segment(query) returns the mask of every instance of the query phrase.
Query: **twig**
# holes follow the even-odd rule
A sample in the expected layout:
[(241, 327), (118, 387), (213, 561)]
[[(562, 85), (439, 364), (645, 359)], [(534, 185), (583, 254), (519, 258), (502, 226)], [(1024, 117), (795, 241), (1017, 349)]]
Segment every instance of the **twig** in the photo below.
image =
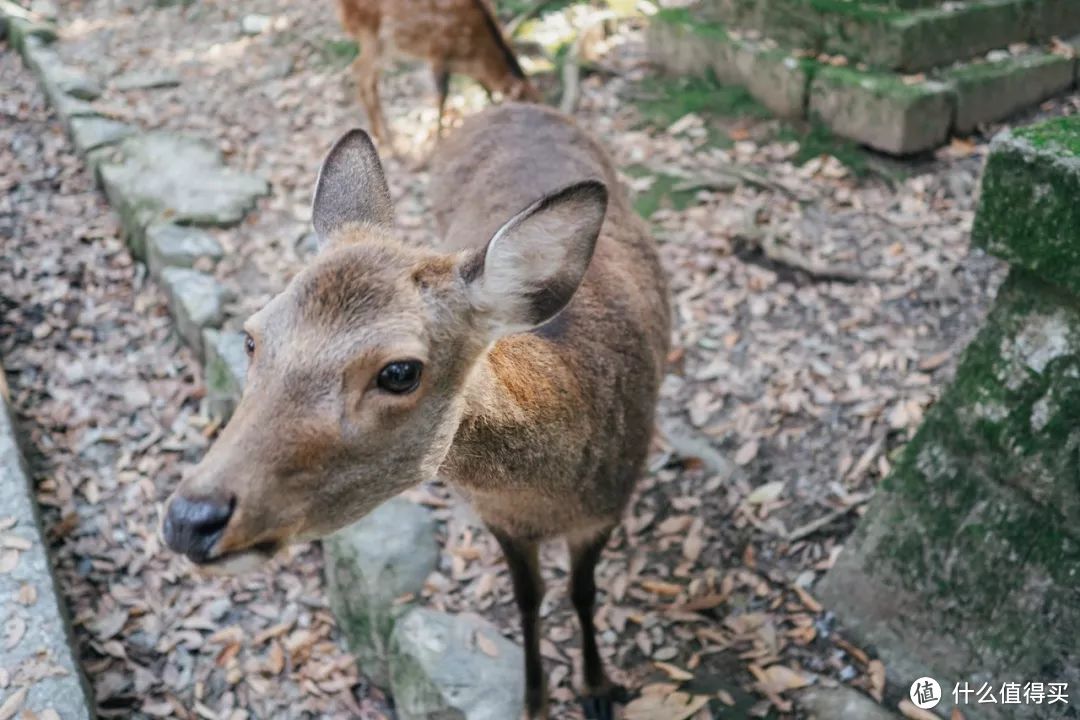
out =
[(581, 58), (585, 43), (594, 29), (603, 23), (615, 17), (614, 12), (604, 11), (593, 16), (588, 24), (581, 28), (566, 55), (562, 69), (562, 80), (563, 90), (559, 108), (563, 114), (572, 114), (576, 108), (580, 96)]
[(872, 498), (873, 493), (867, 492), (853, 497), (851, 504), (833, 511), (821, 517), (803, 525), (789, 532), (786, 537), (787, 541), (794, 542), (802, 539), (820, 530), (864, 504)]

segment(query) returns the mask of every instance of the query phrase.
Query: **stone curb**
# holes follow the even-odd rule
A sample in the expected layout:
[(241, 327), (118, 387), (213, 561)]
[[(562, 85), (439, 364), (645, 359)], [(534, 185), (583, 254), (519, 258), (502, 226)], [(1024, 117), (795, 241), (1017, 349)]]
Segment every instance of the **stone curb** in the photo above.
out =
[(53, 574), (43, 530), (38, 516), (34, 490), (17, 443), (12, 411), (0, 392), (0, 612), (7, 638), (19, 638), (13, 646), (0, 650), (0, 666), (9, 676), (0, 694), (0, 705), (12, 712), (29, 711), (40, 717), (50, 708), (64, 720), (88, 720), (95, 717), (88, 688), (74, 653), (66, 609)]
[[(667, 9), (656, 14), (649, 23), (646, 40), (651, 61), (674, 74), (700, 74), (711, 70), (720, 82), (739, 85), (778, 116), (818, 120), (839, 135), (887, 153), (901, 155), (924, 152), (945, 143), (951, 134), (969, 134), (980, 124), (998, 121), (1076, 86), (1080, 64), (1075, 58), (1034, 49), (1020, 56), (970, 62), (934, 71), (929, 79), (914, 79), (897, 73), (829, 66), (791, 53), (764, 40), (750, 41), (727, 32), (723, 24), (700, 19), (685, 9)], [(725, 14), (738, 15), (742, 0), (724, 0)], [(1080, 40), (1073, 44), (1080, 51)]]
[[(227, 320), (224, 306), (232, 297), (208, 271), (222, 256), (221, 244), (205, 229), (236, 225), (270, 189), (266, 181), (228, 169), (214, 146), (192, 137), (159, 132), (144, 132), (108, 117), (89, 101), (71, 95), (93, 96), (92, 83), (64, 64), (50, 44), (58, 35), (53, 27), (31, 23), (10, 0), (0, 0), (0, 26), (15, 32), (23, 62), (35, 72), (47, 96), (119, 217), (131, 254), (147, 264), (151, 276), (163, 289), (180, 338), (203, 360), (207, 385), (207, 410), (214, 419), (227, 422), (241, 396), (247, 362), (240, 334), (219, 330)], [(438, 560), (434, 521), (427, 509), (400, 498), (384, 503), (366, 518), (326, 540), (327, 592), (341, 628), (363, 671), (397, 697), (424, 697), (438, 717), (459, 717), (465, 720), (501, 720), (521, 715), (523, 664), (520, 648), (499, 635), (495, 627), (477, 618), (419, 608), (414, 605)], [(445, 662), (458, 665), (441, 667), (423, 652), (431, 644), (422, 637), (393, 651), (391, 636), (402, 616), (415, 617), (451, 639)], [(480, 682), (463, 700), (456, 678), (457, 666), (475, 668)], [(423, 668), (423, 672), (392, 675), (391, 666)], [(404, 720), (432, 716), (398, 713)], [(491, 678), (504, 677), (495, 688), (487, 686)], [(492, 647), (499, 648), (500, 658), (489, 656)], [(78, 667), (64, 644), (72, 668)]]

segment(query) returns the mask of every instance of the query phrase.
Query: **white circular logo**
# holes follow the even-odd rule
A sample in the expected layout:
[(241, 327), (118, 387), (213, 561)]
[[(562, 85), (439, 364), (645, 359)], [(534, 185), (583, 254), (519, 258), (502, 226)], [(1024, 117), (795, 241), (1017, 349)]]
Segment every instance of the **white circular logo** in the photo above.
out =
[(929, 676), (918, 678), (911, 686), (909, 695), (912, 703), (917, 707), (921, 709), (930, 709), (935, 707), (941, 702), (941, 688), (938, 682)]

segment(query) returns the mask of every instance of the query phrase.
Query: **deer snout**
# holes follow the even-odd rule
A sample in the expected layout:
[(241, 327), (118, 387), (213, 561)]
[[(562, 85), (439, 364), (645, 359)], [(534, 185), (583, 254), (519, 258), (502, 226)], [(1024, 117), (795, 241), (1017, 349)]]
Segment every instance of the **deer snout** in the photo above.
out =
[(165, 541), (172, 550), (185, 555), (195, 563), (202, 564), (209, 560), (213, 549), (223, 535), (235, 508), (235, 498), (203, 498), (191, 499), (176, 494), (168, 505), (162, 529)]

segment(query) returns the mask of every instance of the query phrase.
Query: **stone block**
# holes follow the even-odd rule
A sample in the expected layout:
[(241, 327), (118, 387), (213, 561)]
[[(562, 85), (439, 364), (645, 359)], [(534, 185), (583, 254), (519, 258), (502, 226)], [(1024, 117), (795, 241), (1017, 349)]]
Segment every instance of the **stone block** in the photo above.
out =
[(146, 261), (152, 275), (159, 277), (162, 270), (167, 267), (192, 268), (202, 259), (214, 266), (223, 256), (224, 252), (222, 246), (212, 235), (200, 228), (166, 223), (157, 223), (146, 229)]
[(228, 421), (235, 410), (242, 395), (249, 360), (245, 351), (243, 334), (239, 332), (220, 331), (211, 328), (203, 329), (204, 361), (204, 371), (207, 388), (208, 411), (211, 417), (223, 421)]
[(954, 103), (953, 90), (944, 83), (926, 80), (908, 85), (896, 76), (862, 72), (846, 68), (822, 67), (815, 74), (811, 85), (809, 103), (810, 114), (820, 119), (835, 133), (888, 153), (899, 155), (921, 152), (938, 146), (947, 139), (951, 125)]
[(1062, 117), (1045, 123), (1000, 134), (993, 142), (982, 180), (981, 198), (972, 233), (972, 242), (1017, 267), (1022, 267), (1076, 296), (1080, 296), (1080, 199), (1080, 117)]
[[(1080, 309), (1058, 291), (1024, 270), (1014, 270), (1001, 290), (985, 327), (965, 352), (953, 383), (934, 407), (878, 491), (870, 510), (815, 593), (859, 642), (876, 647), (894, 683), (906, 688), (917, 678), (928, 674), (945, 684), (1017, 681), (1080, 683), (1080, 659), (1074, 646), (1080, 625), (1080, 488)], [(968, 705), (961, 709), (970, 720), (1042, 719), (1066, 716), (1050, 706)], [(948, 692), (940, 709), (948, 714), (951, 699)]]
[(186, 136), (163, 132), (151, 132), (128, 138), (117, 146), (113, 157), (99, 164), (97, 174), (113, 208), (119, 214), (132, 252), (140, 259), (145, 258), (145, 230), (152, 223), (164, 220), (182, 225), (209, 226), (228, 226), (237, 224), (255, 204), (258, 197), (269, 193), (269, 185), (262, 179), (226, 167), (218, 150), (208, 143)]
[(422, 608), (414, 608), (397, 622), (392, 636), (390, 665), (391, 687), (399, 720), (428, 720), (435, 718), (462, 720), (509, 720), (522, 717), (524, 692), (524, 658), (521, 648), (500, 635), (493, 625), (475, 615), (453, 615)]
[(400, 599), (419, 596), (427, 578), (436, 567), (438, 552), (435, 536), (435, 521), (427, 509), (401, 498), (393, 498), (362, 519), (324, 540), (327, 589), (331, 607), (361, 670), (378, 685), (385, 687), (389, 681), (389, 644), (395, 622), (413, 605)]
[(65, 720), (92, 720), (94, 712), (72, 643), (66, 609), (51, 567), (46, 540), (38, 517), (34, 489), (27, 474), (17, 442), (12, 416), (4, 397), (0, 394), (0, 516), (5, 522), (2, 534), (7, 541), (0, 545), (0, 555), (6, 570), (0, 574), (0, 605), (5, 633), (9, 637), (20, 636), (18, 643), (5, 645), (0, 653), (0, 663), (6, 672), (4, 687), (0, 689), (0, 705), (10, 712), (9, 717), (45, 717), (45, 710), (51, 710)]
[(136, 128), (126, 123), (103, 117), (83, 117), (77, 116), (69, 119), (68, 126), (72, 140), (78, 152), (84, 157), (93, 151), (119, 142), (133, 135), (137, 132)]
[(160, 280), (168, 299), (170, 311), (176, 323), (179, 334), (198, 356), (203, 356), (203, 329), (208, 328), (219, 328), (224, 320), (224, 305), (230, 298), (230, 293), (212, 276), (193, 269), (169, 267), (161, 271)]
[(954, 127), (959, 133), (973, 132), (979, 124), (1001, 120), (1072, 87), (1075, 81), (1076, 59), (1059, 55), (1043, 53), (1032, 53), (999, 61), (966, 65), (943, 72), (941, 79), (951, 84), (957, 95), (957, 109)]

